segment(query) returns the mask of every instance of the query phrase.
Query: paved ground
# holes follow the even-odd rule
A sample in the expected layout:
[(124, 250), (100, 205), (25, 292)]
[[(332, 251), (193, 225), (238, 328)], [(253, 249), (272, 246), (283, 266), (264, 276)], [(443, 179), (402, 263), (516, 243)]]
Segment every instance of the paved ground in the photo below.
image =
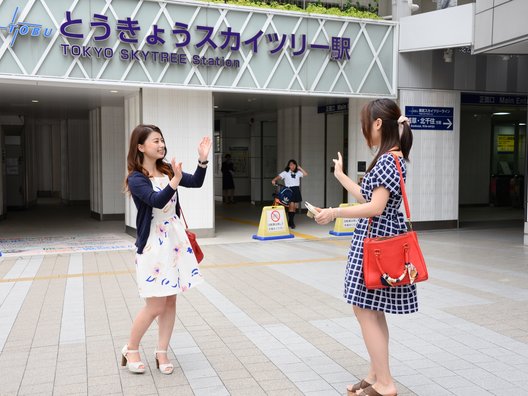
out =
[[(256, 224), (229, 221), (225, 212), (219, 237), (201, 240), (207, 258), (201, 264), (207, 283), (178, 297), (177, 317), (169, 355), (177, 367), (170, 377), (156, 372), (153, 354), (157, 328), (155, 323), (145, 337), (141, 349), (148, 371), (143, 375), (133, 375), (119, 366), (119, 352), (127, 339), (132, 319), (142, 304), (135, 285), (132, 250), (120, 250), (0, 257), (0, 395), (122, 394), (129, 395), (344, 395), (346, 385), (362, 377), (367, 372), (367, 355), (350, 307), (341, 299), (343, 275), (349, 239), (328, 237), (327, 229), (316, 227), (305, 218), (299, 218), (297, 239), (257, 243), (249, 238)], [(522, 227), (481, 228), (420, 232), (420, 238), (429, 267), (431, 280), (419, 286), (420, 312), (409, 316), (390, 316), (392, 367), (401, 395), (528, 395), (528, 248), (522, 245)]]

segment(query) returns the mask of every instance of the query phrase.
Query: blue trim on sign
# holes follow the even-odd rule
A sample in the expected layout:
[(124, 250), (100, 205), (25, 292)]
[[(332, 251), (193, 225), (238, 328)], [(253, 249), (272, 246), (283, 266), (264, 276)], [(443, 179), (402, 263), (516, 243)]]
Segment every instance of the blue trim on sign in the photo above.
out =
[(293, 234), (289, 234), (287, 235), (282, 236), (278, 236), (262, 237), (257, 235), (253, 235), (252, 238), (255, 239), (263, 241), (264, 240), (274, 240), (281, 239), (294, 238), (294, 236)]
[(337, 232), (332, 230), (328, 232), (330, 233), (329, 234), (336, 236), (345, 236), (354, 235), (354, 232)]

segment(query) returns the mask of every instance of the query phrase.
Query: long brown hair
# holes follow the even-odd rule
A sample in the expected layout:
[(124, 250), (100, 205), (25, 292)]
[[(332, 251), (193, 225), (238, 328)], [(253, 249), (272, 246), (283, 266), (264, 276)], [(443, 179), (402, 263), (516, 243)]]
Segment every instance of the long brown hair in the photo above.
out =
[[(144, 174), (145, 176), (150, 177), (149, 172), (143, 167), (144, 155), (138, 148), (138, 145), (144, 144), (149, 135), (153, 132), (158, 132), (163, 139), (163, 135), (161, 131), (157, 126), (153, 125), (140, 124), (134, 128), (131, 135), (129, 149), (127, 157), (127, 166), (128, 174), (125, 180), (125, 189), (128, 190), (128, 177), (133, 171), (138, 171)], [(170, 164), (164, 161), (165, 157), (156, 161), (156, 167), (158, 171), (169, 176), (170, 179), (175, 175)], [(167, 150), (165, 146), (165, 156), (167, 152)]]
[(401, 115), (401, 111), (397, 104), (392, 100), (388, 99), (377, 99), (366, 104), (361, 111), (361, 125), (363, 134), (369, 147), (372, 148), (372, 123), (379, 118), (382, 120), (381, 131), (381, 140), (379, 148), (373, 160), (366, 171), (368, 172), (373, 168), (380, 156), (394, 147), (399, 148), (402, 152), (404, 158), (408, 160), (409, 153), (412, 146), (413, 136), (409, 123), (403, 122), (403, 132), (400, 137), (399, 130), (398, 120)]

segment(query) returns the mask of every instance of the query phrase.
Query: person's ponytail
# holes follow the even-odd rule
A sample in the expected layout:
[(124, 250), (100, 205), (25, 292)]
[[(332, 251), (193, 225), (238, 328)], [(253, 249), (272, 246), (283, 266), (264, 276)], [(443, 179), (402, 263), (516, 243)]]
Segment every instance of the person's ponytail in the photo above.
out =
[(407, 161), (409, 158), (409, 154), (412, 146), (413, 140), (413, 136), (412, 131), (410, 127), (409, 122), (403, 122), (402, 125), (403, 129), (402, 133), (400, 137), (400, 149), (402, 152), (403, 156)]

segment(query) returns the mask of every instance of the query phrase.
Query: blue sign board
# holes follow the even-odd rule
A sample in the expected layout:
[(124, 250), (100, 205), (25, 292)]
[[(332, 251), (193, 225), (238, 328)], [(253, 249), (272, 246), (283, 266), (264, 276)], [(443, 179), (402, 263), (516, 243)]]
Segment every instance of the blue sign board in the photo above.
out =
[(442, 130), (453, 131), (453, 121), (454, 109), (451, 107), (438, 107), (416, 106), (405, 106), (405, 114), (407, 118), (409, 118), (411, 129), (424, 130)]

